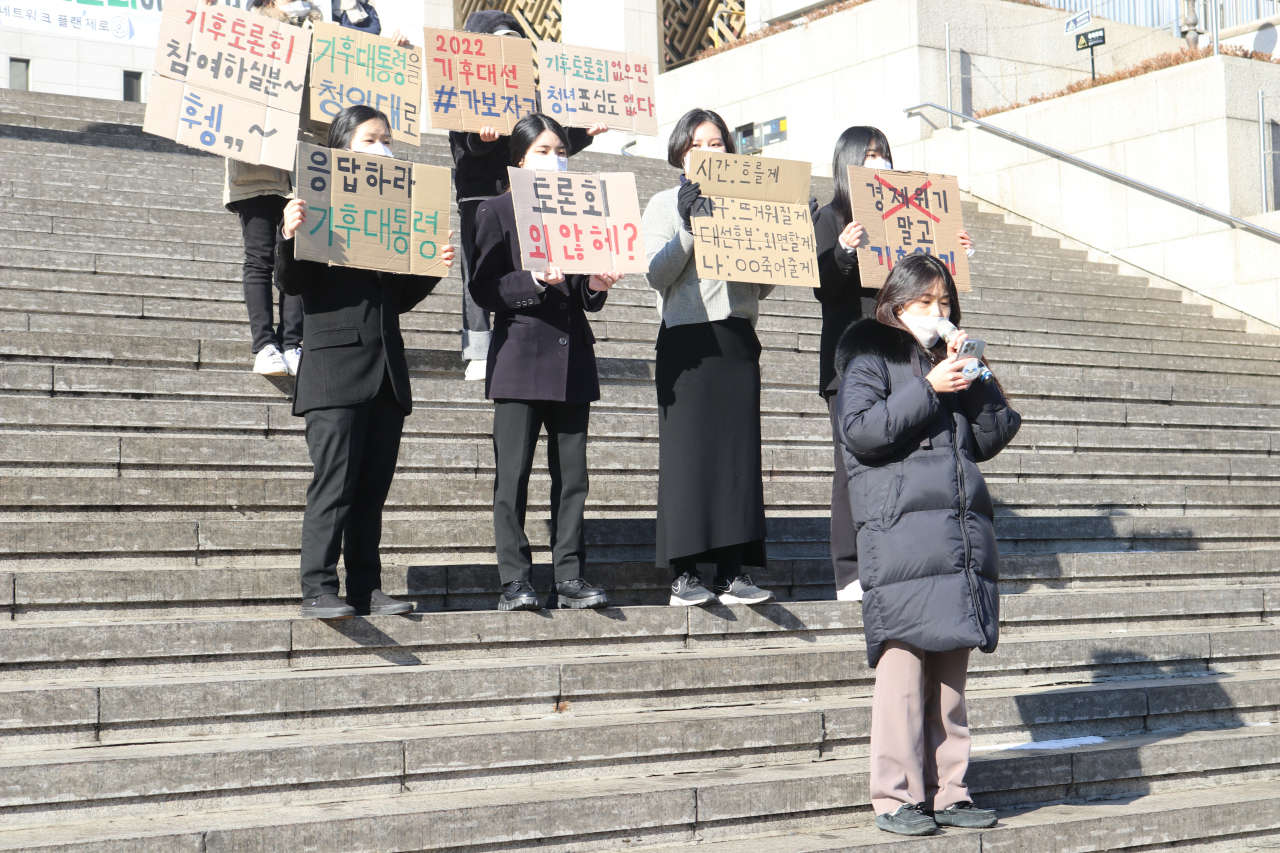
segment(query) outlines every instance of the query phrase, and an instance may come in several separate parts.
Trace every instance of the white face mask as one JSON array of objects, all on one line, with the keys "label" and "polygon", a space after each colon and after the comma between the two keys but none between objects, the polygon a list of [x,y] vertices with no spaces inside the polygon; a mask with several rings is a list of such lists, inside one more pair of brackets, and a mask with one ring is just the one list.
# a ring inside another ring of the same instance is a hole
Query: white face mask
[{"label": "white face mask", "polygon": [[918,315],[902,311],[898,316],[925,349],[931,348],[939,341],[939,326],[944,317],[929,315]]},{"label": "white face mask", "polygon": [[294,1],[286,4],[277,3],[277,6],[286,14],[292,18],[300,18],[308,16],[311,9],[310,3],[305,0],[292,0]]},{"label": "white face mask", "polygon": [[353,147],[352,150],[358,153],[364,153],[374,155],[394,158],[394,153],[389,147],[381,142],[373,142],[360,147]]},{"label": "white face mask", "polygon": [[865,168],[892,171],[892,162],[879,157],[871,157],[866,159],[864,164]]},{"label": "white face mask", "polygon": [[542,171],[558,171],[563,172],[568,171],[568,158],[551,153],[543,154],[527,153],[524,158],[523,168]]}]

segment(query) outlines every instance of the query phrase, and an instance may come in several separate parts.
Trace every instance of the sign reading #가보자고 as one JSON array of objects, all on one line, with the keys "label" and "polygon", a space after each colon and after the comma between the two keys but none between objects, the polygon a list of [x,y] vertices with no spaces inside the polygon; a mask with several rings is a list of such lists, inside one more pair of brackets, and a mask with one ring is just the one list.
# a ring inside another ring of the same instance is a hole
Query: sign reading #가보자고
[{"label": "sign reading #\uac00\ubcf4\uc790\uace0", "polygon": [[959,291],[971,291],[967,252],[958,241],[958,232],[964,229],[957,177],[919,172],[888,171],[849,166],[849,193],[854,220],[863,225],[866,234],[857,250],[862,287],[880,288],[895,265],[910,253],[934,254],[946,264]]},{"label": "sign reading #\uac00\ubcf4\uc790\uace0", "polygon": [[695,244],[695,259],[700,278],[776,285],[819,286],[813,221],[808,206],[811,165],[804,162],[692,150],[688,178],[700,185],[701,196],[693,208],[691,220]]},{"label": "sign reading #\uac00\ubcf4\uc790\uace0", "polygon": [[534,62],[531,43],[527,39],[429,28],[424,28],[424,65],[430,122],[433,128],[471,132],[476,132],[487,126],[497,128],[502,135],[509,135],[516,122],[524,116],[537,110]]},{"label": "sign reading #\uac00\ubcf4\uc790\uace0", "polygon": [[209,6],[199,0],[169,0],[161,20],[154,69],[144,122],[144,131],[232,159],[291,169],[311,39],[311,31],[225,6]]},{"label": "sign reading #\uac00\ubcf4\uc790\uace0", "polygon": [[541,271],[554,266],[567,273],[597,274],[602,272],[645,273],[648,267],[641,230],[641,212],[633,173],[582,173],[539,171],[508,167],[524,271]]},{"label": "sign reading #\uac00\ubcf4\uc790\uace0", "polygon": [[651,136],[657,136],[654,74],[656,65],[648,56],[540,41],[538,47],[540,70],[539,86],[543,111],[564,125],[584,127],[603,122],[610,128]]},{"label": "sign reading #\uac00\ubcf4\uc790\uace0", "polygon": [[315,27],[310,60],[309,119],[312,124],[326,128],[343,108],[363,104],[384,112],[389,118],[393,139],[418,145],[420,141],[420,110],[422,81],[422,48],[413,45],[399,46],[389,39],[328,23],[318,23]]},{"label": "sign reading #\uac00\ubcf4\uc790\uace0", "polygon": [[296,195],[308,203],[307,220],[298,230],[294,246],[295,258],[342,266],[418,275],[448,275],[439,252],[448,242],[451,195],[450,169],[413,163],[386,157],[297,143]]}]

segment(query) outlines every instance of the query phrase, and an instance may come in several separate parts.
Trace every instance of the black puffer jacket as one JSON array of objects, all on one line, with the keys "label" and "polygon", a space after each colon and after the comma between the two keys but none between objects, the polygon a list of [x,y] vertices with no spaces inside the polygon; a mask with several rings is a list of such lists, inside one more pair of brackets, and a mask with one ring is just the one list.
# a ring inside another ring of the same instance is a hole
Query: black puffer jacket
[{"label": "black puffer jacket", "polygon": [[975,647],[990,654],[998,642],[998,559],[991,498],[977,463],[994,457],[1013,439],[1021,420],[994,384],[975,383],[962,393],[937,394],[925,378],[932,366],[928,356],[909,333],[867,318],[848,328],[837,346],[836,366],[842,377],[836,406],[858,548],[864,624],[869,664],[875,667],[887,641],[897,640],[923,650],[936,652]]}]

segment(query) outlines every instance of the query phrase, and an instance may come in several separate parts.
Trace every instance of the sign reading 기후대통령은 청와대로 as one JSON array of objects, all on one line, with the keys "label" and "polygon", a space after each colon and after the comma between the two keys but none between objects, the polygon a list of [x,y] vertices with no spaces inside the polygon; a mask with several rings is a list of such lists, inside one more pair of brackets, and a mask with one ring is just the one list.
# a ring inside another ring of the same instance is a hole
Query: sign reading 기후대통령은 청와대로
[{"label": "sign reading \uae30\ud6c4\ub300\ud1b5\ub839\uc740 \uccad\uc640\ub300\ub85c", "polygon": [[310,62],[309,100],[309,121],[320,127],[327,127],[341,110],[350,106],[363,104],[382,111],[389,118],[393,139],[418,145],[420,141],[419,109],[422,89],[422,48],[414,45],[398,46],[388,38],[367,34],[334,24],[318,23],[314,29]]}]

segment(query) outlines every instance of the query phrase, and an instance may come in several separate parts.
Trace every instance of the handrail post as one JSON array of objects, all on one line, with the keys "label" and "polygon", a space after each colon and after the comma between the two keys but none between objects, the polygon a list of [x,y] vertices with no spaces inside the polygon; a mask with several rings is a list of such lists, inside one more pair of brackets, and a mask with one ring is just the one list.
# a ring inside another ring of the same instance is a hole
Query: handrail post
[{"label": "handrail post", "polygon": [[1219,55],[1220,5],[1219,0],[1209,0],[1212,6],[1212,24],[1213,54],[1215,57]]},{"label": "handrail post", "polygon": [[[950,25],[948,21],[945,25],[945,44],[946,62],[947,70],[946,74],[947,84],[947,102],[948,110],[953,110],[953,90],[952,67],[952,58],[950,36]],[[954,128],[954,118],[950,113],[948,116],[948,128]]]},{"label": "handrail post", "polygon": [[1258,93],[1258,121],[1260,165],[1260,178],[1261,212],[1265,214],[1268,210],[1267,169],[1267,155],[1265,109],[1265,97],[1264,90],[1260,89]]}]

